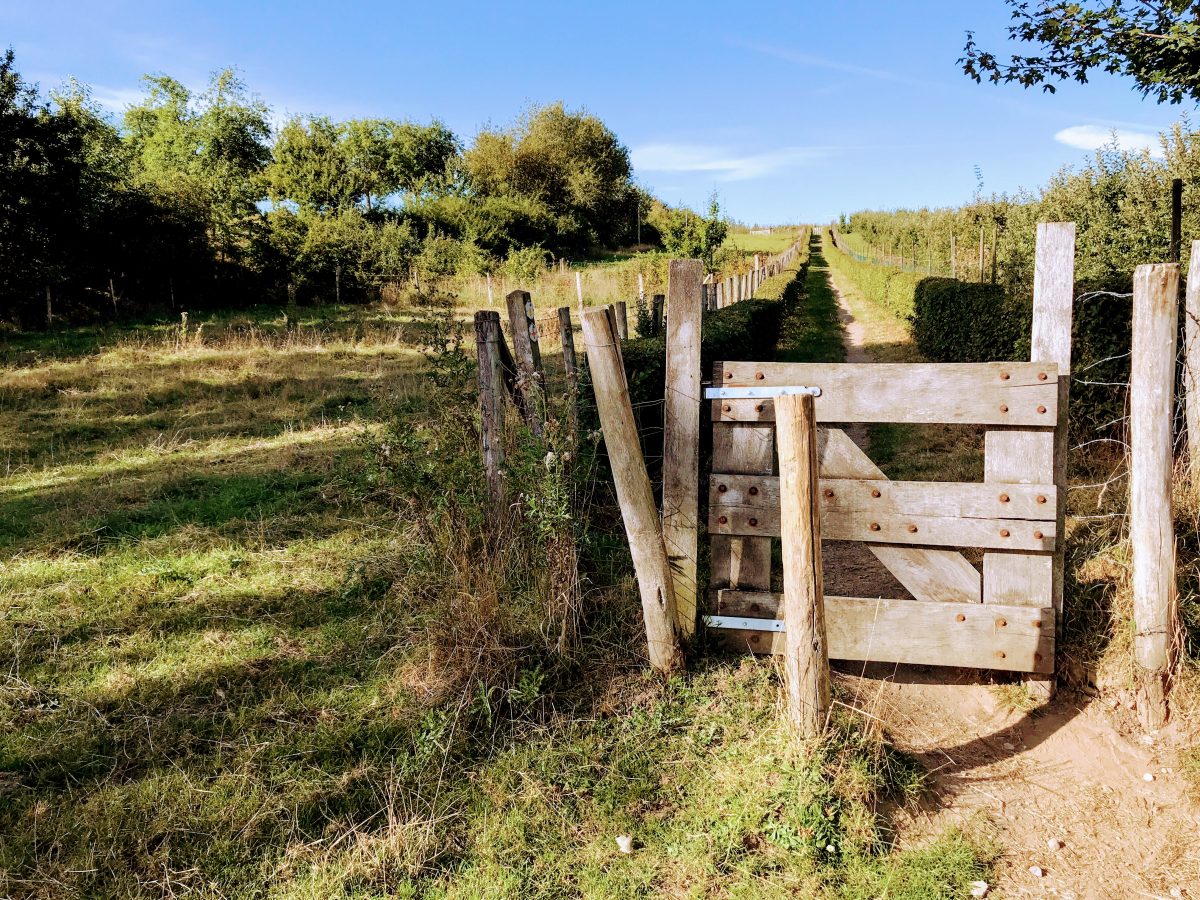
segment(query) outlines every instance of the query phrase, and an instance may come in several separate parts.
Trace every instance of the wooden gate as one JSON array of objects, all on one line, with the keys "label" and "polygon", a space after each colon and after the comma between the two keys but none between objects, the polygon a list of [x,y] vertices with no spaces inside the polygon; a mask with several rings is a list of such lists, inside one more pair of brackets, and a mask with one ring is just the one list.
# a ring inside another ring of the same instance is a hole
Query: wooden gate
[{"label": "wooden gate", "polygon": [[[817,422],[825,424],[820,441],[821,530],[824,540],[862,541],[915,599],[825,597],[829,655],[835,659],[947,665],[1041,673],[1053,672],[1056,619],[1061,609],[1065,453],[1073,286],[1074,225],[1039,225],[1036,266],[1031,363],[925,364],[813,364],[717,362],[712,384],[713,455],[709,494],[712,627],[718,627],[727,641],[756,652],[782,651],[785,639],[777,615],[780,597],[771,591],[772,543],[779,535],[779,483],[776,477],[772,391],[806,385],[821,389],[815,403]],[[884,422],[984,425],[985,476],[982,483],[892,482],[836,424]],[[959,549],[982,548],[982,573]]]}]

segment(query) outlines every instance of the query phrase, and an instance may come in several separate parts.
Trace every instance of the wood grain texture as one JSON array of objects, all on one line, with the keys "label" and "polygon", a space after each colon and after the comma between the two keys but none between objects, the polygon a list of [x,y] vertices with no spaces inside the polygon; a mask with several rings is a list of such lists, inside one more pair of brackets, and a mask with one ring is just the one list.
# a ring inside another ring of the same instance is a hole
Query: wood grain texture
[{"label": "wood grain texture", "polygon": [[703,263],[698,260],[671,260],[668,271],[663,471],[663,536],[674,576],[677,624],[682,635],[691,635],[695,630],[697,606],[697,564],[699,517],[699,460],[701,393],[701,340]]},{"label": "wood grain texture", "polygon": [[[1055,631],[1053,608],[929,603],[916,600],[895,600],[837,597],[825,597],[825,619],[830,659],[971,667],[1020,672],[1050,673],[1053,669]],[[780,594],[723,590],[718,593],[718,612],[723,615],[742,615],[763,618],[778,618],[781,606]],[[722,629],[723,644],[756,653],[782,653],[787,642],[786,633]]]},{"label": "wood grain texture", "polygon": [[659,671],[670,672],[682,667],[682,655],[675,629],[674,589],[653,492],[641,451],[619,347],[615,318],[609,308],[586,310],[582,316],[583,332],[599,417],[639,587],[651,663]]},{"label": "wood grain texture", "polygon": [[[818,422],[954,423],[1053,427],[1057,420],[1058,370],[1053,364],[999,363],[922,364],[840,363],[836,364],[730,362],[720,363],[721,379],[714,386],[734,387],[817,386],[823,392],[815,401]],[[774,401],[768,399],[726,399],[713,402],[713,421],[774,421]]]},{"label": "wood grain texture", "polygon": [[[819,501],[822,510],[844,513],[857,512],[954,518],[1054,520],[1057,489],[1053,484],[1016,484],[1002,488],[982,483],[919,482],[891,481],[881,484],[879,479],[850,479],[821,477]],[[709,481],[710,505],[767,509],[780,507],[780,478],[776,477],[713,473]]]},{"label": "wood grain texture", "polygon": [[564,369],[569,378],[573,379],[577,377],[578,369],[574,340],[574,335],[569,307],[559,307],[557,312],[562,349],[563,353]]},{"label": "wood grain texture", "polygon": [[[1200,265],[1190,265],[1187,278],[1185,305],[1185,348],[1184,365],[1185,411],[1190,475],[1194,483],[1200,484]],[[1191,259],[1200,262],[1200,239],[1192,242]]]},{"label": "wood grain texture", "polygon": [[824,610],[821,547],[821,519],[819,504],[817,438],[812,396],[790,396],[778,400],[779,420],[776,431],[781,491],[781,533],[784,591],[781,614],[786,624],[785,657],[785,686],[790,724],[802,737],[815,737],[824,728],[829,711],[831,693]]},{"label": "wood grain texture", "polygon": [[544,387],[536,318],[530,294],[526,291],[516,290],[507,295],[506,300],[513,343],[513,351],[518,371],[517,388],[522,398],[522,411],[532,431],[540,438],[544,430],[542,394]]},{"label": "wood grain texture", "polygon": [[[770,590],[772,540],[768,537],[737,537],[714,535],[710,542],[710,585],[717,588],[734,587],[762,590]],[[713,428],[713,464],[725,471],[771,475],[774,470],[774,426],[744,424],[716,424]]]}]

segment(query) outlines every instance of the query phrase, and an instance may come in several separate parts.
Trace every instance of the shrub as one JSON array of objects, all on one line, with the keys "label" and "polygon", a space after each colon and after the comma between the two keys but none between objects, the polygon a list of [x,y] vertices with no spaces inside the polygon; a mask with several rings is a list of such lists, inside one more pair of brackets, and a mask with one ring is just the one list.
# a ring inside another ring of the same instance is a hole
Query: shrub
[{"label": "shrub", "polygon": [[952,278],[925,277],[916,285],[911,319],[911,332],[921,354],[928,359],[937,362],[981,362],[1017,359],[1023,337],[1027,348],[1030,323],[1030,306],[1009,300],[1002,286],[962,282]]}]

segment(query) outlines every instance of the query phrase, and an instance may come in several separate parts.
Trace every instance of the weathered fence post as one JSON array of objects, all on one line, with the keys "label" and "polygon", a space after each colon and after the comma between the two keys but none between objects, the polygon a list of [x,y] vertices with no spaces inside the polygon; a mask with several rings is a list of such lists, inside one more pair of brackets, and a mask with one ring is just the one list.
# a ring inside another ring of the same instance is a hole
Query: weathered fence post
[{"label": "weathered fence post", "polygon": [[639,587],[648,642],[651,666],[662,672],[670,672],[682,667],[682,655],[675,631],[675,601],[673,583],[652,489],[640,448],[613,316],[608,309],[586,310],[582,318],[584,340],[600,420]]},{"label": "weathered fence post", "polygon": [[543,433],[542,397],[543,383],[542,367],[535,313],[529,292],[515,289],[506,296],[513,341],[513,351],[518,367],[518,388],[522,396],[526,420],[535,434],[540,437]]},{"label": "weathered fence post", "polygon": [[1147,728],[1159,728],[1167,719],[1166,686],[1174,634],[1177,595],[1172,499],[1172,420],[1178,317],[1178,264],[1138,265],[1134,277],[1130,410],[1131,470],[1130,501],[1130,529],[1133,557],[1135,655],[1142,672],[1138,695],[1138,715]]},{"label": "weathered fence post", "polygon": [[774,398],[779,465],[780,517],[784,579],[783,614],[786,632],[785,676],[789,721],[800,737],[816,737],[825,726],[831,701],[830,674],[825,624],[820,533],[820,507],[818,497],[818,455],[813,396],[795,395]]},{"label": "weathered fence post", "polygon": [[557,310],[563,354],[564,370],[569,378],[574,379],[578,372],[571,319],[569,307],[564,306]]},{"label": "weathered fence post", "polygon": [[1187,281],[1185,304],[1185,346],[1184,365],[1185,413],[1190,475],[1194,487],[1200,487],[1200,239],[1192,242],[1191,259]]},{"label": "weathered fence post", "polygon": [[667,554],[672,563],[677,625],[682,635],[689,636],[695,631],[697,601],[697,563],[699,500],[699,449],[701,393],[701,284],[703,265],[700,260],[672,260],[669,265],[666,335],[666,357],[663,468],[663,533]]},{"label": "weathered fence post", "polygon": [[652,333],[655,337],[663,332],[664,316],[664,308],[665,296],[661,294],[654,294],[652,300],[652,314],[653,318]]},{"label": "weathered fence post", "polygon": [[581,277],[581,273],[577,271],[575,274],[575,281],[577,298],[581,319],[584,311],[584,301]]},{"label": "weathered fence post", "polygon": [[627,305],[625,301],[618,301],[614,303],[614,310],[618,335],[620,339],[624,341],[628,339]]},{"label": "weathered fence post", "polygon": [[497,507],[503,504],[504,494],[502,467],[504,459],[503,432],[504,396],[505,392],[500,347],[503,338],[498,311],[478,311],[474,318],[476,336],[481,420],[480,430],[483,460],[490,497]]}]

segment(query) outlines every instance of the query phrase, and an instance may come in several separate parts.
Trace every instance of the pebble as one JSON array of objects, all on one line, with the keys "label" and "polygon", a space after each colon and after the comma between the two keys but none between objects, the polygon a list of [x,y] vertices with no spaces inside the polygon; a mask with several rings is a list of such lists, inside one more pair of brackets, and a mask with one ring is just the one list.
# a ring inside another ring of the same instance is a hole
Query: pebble
[{"label": "pebble", "polygon": [[1044,876],[1044,872],[1039,866],[1033,865],[1035,866],[1030,866],[1028,871],[1035,877],[1040,878]]},{"label": "pebble", "polygon": [[973,898],[982,898],[986,896],[990,890],[990,885],[985,881],[979,880],[970,883],[970,896]]},{"label": "pebble", "polygon": [[621,835],[616,837],[616,843],[620,852],[624,854],[631,854],[633,851],[633,839],[631,835]]},{"label": "pebble", "polygon": [[1048,850],[1055,851],[1061,850],[1064,846],[1064,842],[1060,839],[1056,838],[1052,838],[1047,841]]},{"label": "pebble", "polygon": [[1003,745],[1004,749],[1011,751],[1015,749],[1015,745],[1009,742],[1005,742]]},{"label": "pebble", "polygon": [[1169,891],[1169,896],[1178,900],[1184,896],[1182,890],[1178,887],[1172,887]]},{"label": "pebble", "polygon": [[1154,774],[1148,772],[1144,773],[1142,777],[1145,782],[1154,782],[1155,778]]}]

